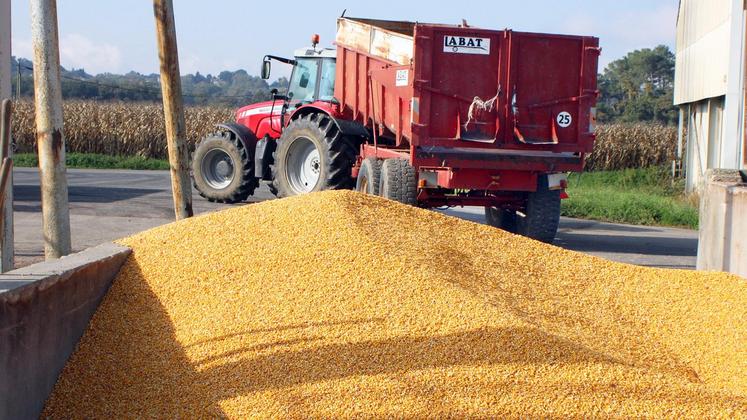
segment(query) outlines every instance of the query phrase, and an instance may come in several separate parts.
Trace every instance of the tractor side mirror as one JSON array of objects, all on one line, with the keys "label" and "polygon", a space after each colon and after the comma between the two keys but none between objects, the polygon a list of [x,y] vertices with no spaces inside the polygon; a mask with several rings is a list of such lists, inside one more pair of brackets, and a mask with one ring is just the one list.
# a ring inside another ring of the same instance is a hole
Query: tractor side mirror
[{"label": "tractor side mirror", "polygon": [[299,85],[301,88],[305,88],[307,87],[309,82],[310,76],[308,72],[304,72],[301,76],[299,83]]},{"label": "tractor side mirror", "polygon": [[262,64],[261,73],[261,78],[266,80],[270,78],[271,68],[271,63],[269,59],[265,59]]}]

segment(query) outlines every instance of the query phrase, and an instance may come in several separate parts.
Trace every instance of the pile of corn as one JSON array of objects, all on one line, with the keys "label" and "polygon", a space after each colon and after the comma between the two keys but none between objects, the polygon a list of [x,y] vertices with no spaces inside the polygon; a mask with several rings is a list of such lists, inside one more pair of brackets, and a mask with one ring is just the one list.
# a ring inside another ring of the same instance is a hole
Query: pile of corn
[{"label": "pile of corn", "polygon": [[273,416],[312,417],[443,417],[447,416],[546,417],[586,416],[747,417],[747,282],[731,275],[652,269],[620,264],[542,244],[485,226],[351,192],[326,192],[240,207],[160,227],[121,241],[135,250],[111,288],[61,376],[45,408],[45,418],[165,417],[169,418]]}]

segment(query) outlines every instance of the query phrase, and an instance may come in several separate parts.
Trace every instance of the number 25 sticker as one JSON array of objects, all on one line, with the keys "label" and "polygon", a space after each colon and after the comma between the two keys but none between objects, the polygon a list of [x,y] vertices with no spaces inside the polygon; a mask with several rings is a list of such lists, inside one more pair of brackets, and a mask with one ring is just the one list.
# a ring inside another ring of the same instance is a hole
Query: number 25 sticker
[{"label": "number 25 sticker", "polygon": [[558,114],[556,119],[557,123],[560,127],[565,128],[569,127],[572,123],[572,117],[570,113],[566,112],[562,112]]}]

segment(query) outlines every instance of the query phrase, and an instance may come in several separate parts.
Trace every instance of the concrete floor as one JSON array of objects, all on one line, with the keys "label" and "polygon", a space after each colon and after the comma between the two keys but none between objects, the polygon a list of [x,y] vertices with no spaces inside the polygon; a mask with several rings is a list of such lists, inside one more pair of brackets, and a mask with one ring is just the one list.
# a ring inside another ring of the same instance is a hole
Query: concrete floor
[{"label": "concrete floor", "polygon": [[[169,173],[164,171],[88,170],[69,169],[68,174],[72,237],[74,252],[170,222],[173,218]],[[563,218],[556,242],[558,246],[622,262],[650,266],[691,269],[695,266],[698,236],[697,231],[667,228],[636,226]],[[16,265],[20,267],[43,260],[43,238],[41,230],[41,212],[38,173],[35,168],[16,168],[14,172]],[[482,208],[447,209],[444,213],[480,223],[484,222]],[[231,206],[208,202],[194,193],[194,208],[196,214],[217,210]],[[274,198],[264,185],[249,202],[257,202]]]}]

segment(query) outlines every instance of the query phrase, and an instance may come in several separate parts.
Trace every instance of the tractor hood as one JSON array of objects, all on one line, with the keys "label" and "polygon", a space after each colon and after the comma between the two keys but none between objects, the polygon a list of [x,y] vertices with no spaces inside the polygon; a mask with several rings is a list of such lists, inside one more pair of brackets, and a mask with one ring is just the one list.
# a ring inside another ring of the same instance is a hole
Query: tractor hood
[{"label": "tractor hood", "polygon": [[282,109],[283,101],[277,100],[274,103],[274,110],[273,107],[273,101],[269,101],[261,102],[245,106],[239,109],[236,113],[236,120],[238,121],[253,116],[269,116],[271,112],[276,115],[280,114]]}]

